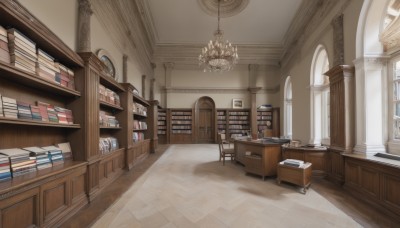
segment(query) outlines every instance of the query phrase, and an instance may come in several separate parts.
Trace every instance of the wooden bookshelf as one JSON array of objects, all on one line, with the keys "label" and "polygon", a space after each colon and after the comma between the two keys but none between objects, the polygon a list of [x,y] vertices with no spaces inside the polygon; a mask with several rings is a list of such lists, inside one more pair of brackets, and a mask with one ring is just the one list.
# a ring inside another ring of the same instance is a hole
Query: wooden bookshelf
[{"label": "wooden bookshelf", "polygon": [[158,126],[158,131],[157,131],[159,143],[163,144],[167,144],[169,140],[167,140],[168,138],[168,123],[167,110],[165,109],[159,109],[158,112],[157,124]]},{"label": "wooden bookshelf", "polygon": [[169,110],[170,114],[170,143],[173,144],[179,144],[192,143],[193,141],[192,137],[193,135],[193,113],[192,109],[171,109]]},{"label": "wooden bookshelf", "polygon": [[227,123],[228,125],[227,119],[227,115],[228,111],[224,109],[217,109],[217,125],[218,133],[227,134]]},{"label": "wooden bookshelf", "polygon": [[269,109],[258,109],[257,112],[257,127],[258,132],[263,132],[264,134],[264,136],[272,136],[272,131],[273,127],[272,124],[273,119],[272,114],[272,108],[267,108]]},{"label": "wooden bookshelf", "polygon": [[246,109],[229,109],[227,110],[228,114],[227,116],[228,122],[228,134],[229,138],[233,138],[243,136],[247,134],[250,130],[250,110]]},{"label": "wooden bookshelf", "polygon": [[76,72],[83,71],[84,62],[76,53],[67,46],[45,26],[16,1],[0,1],[0,24],[4,27],[10,27],[15,28],[35,42],[37,47],[43,50],[56,59],[62,64],[74,71],[75,75],[75,89],[64,87],[55,82],[46,80],[33,73],[26,72],[7,63],[0,62],[0,95],[35,105],[39,101],[71,110],[74,118],[73,124],[63,124],[50,122],[20,119],[0,118],[0,149],[17,148],[36,146],[40,147],[44,146],[55,145],[59,143],[70,142],[73,155],[73,161],[67,160],[62,164],[41,170],[25,174],[0,182],[0,227],[56,227],[71,216],[88,203],[86,188],[91,180],[87,176],[87,156],[88,152],[82,132],[86,132],[85,112],[83,113],[86,88],[81,85],[82,77]]}]

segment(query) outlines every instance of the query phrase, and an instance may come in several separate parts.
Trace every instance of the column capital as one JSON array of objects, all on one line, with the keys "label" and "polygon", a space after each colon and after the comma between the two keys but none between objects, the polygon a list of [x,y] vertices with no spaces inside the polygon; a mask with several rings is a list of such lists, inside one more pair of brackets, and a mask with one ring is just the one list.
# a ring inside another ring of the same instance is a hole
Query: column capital
[{"label": "column capital", "polygon": [[89,16],[91,16],[93,13],[91,6],[91,4],[89,0],[79,0],[79,11]]},{"label": "column capital", "polygon": [[174,63],[172,62],[166,62],[168,63],[164,63],[164,68],[167,70],[172,70],[174,67]]}]

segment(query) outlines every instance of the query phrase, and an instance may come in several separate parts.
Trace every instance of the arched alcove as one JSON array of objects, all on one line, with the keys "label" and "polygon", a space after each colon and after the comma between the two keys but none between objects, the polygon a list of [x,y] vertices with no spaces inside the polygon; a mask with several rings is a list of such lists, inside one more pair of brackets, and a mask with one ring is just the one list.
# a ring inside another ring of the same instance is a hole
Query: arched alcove
[{"label": "arched alcove", "polygon": [[203,96],[198,99],[195,104],[195,143],[215,143],[217,134],[216,133],[216,112],[215,103],[213,99],[207,96]]}]

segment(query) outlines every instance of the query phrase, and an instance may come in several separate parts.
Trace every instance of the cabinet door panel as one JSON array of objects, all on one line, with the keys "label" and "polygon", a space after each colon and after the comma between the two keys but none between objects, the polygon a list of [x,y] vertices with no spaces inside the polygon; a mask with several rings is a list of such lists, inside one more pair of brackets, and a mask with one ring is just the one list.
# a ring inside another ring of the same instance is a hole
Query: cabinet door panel
[{"label": "cabinet door panel", "polygon": [[52,218],[60,213],[64,210],[70,205],[69,196],[70,191],[69,188],[69,184],[67,178],[62,178],[55,182],[51,182],[47,184],[42,186],[41,194],[43,202],[43,206],[42,210],[44,223],[45,223]]}]

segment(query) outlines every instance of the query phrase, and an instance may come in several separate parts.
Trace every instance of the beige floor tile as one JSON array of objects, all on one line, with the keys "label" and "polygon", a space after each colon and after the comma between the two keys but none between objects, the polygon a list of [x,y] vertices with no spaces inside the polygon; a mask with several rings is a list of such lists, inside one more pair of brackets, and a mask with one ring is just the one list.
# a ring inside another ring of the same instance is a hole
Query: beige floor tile
[{"label": "beige floor tile", "polygon": [[122,227],[130,223],[134,227],[224,227],[360,227],[356,222],[311,188],[305,195],[300,193],[295,186],[283,184],[279,186],[274,178],[268,178],[264,181],[259,177],[245,174],[242,166],[229,162],[224,166],[218,161],[218,145],[206,144],[198,145],[172,145],[156,163],[140,177],[122,197],[104,213],[103,217],[98,220],[93,227]]}]

